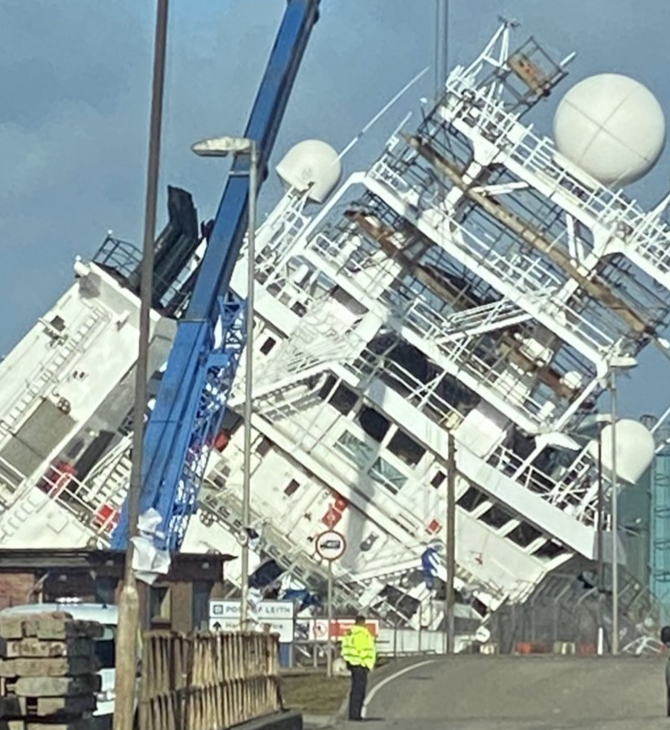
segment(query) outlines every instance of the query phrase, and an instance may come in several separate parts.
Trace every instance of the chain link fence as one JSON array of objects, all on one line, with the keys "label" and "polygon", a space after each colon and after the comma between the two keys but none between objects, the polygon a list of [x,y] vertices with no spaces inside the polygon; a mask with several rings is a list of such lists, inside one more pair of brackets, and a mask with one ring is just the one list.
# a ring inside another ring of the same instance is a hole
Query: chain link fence
[{"label": "chain link fence", "polygon": [[[592,570],[569,573],[553,573],[547,576],[523,603],[503,604],[491,617],[491,640],[496,643],[500,653],[531,652],[550,652],[555,650],[557,643],[571,645],[569,650],[585,654],[597,653],[599,640],[599,627],[602,627],[603,651],[608,652],[611,646],[613,610],[610,571],[608,567],[604,576],[602,591],[598,587],[597,574]],[[645,585],[622,568],[620,572],[619,607],[619,646],[623,653],[658,653],[661,647],[659,640],[661,624],[659,606]]]}]

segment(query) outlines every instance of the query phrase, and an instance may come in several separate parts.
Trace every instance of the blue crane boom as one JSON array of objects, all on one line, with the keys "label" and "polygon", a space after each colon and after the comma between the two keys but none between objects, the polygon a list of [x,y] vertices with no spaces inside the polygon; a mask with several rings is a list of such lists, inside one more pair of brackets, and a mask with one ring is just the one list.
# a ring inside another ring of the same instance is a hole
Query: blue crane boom
[{"label": "blue crane boom", "polygon": [[[229,291],[231,277],[246,231],[249,190],[249,156],[237,154],[221,198],[187,312],[178,324],[176,335],[145,435],[140,513],[154,507],[162,517],[155,542],[157,548],[177,550],[184,536],[189,517],[197,510],[197,496],[212,443],[219,428],[244,344],[244,303],[233,298]],[[285,11],[244,135],[256,141],[258,152],[259,180],[263,180],[273,146],[311,31],[317,20],[320,0],[287,0]],[[128,537],[127,509],[123,511],[111,544],[117,549],[125,547]]]}]

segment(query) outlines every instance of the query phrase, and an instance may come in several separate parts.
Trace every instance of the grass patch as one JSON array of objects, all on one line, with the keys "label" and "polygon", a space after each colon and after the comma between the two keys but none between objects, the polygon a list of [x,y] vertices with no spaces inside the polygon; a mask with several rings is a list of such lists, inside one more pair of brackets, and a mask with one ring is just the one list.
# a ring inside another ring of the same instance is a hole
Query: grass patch
[{"label": "grass patch", "polygon": [[335,714],[348,694],[350,683],[349,677],[337,677],[329,678],[322,674],[307,674],[296,676],[286,676],[281,678],[281,689],[285,707],[297,710],[307,714],[324,715],[330,715]]}]

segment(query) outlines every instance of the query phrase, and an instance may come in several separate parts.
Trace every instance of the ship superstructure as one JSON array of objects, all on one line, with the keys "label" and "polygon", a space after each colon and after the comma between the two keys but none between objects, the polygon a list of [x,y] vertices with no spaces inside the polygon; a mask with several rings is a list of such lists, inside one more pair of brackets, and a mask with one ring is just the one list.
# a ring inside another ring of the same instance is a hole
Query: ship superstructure
[{"label": "ship superstructure", "polygon": [[[669,325],[670,229],[660,208],[649,213],[566,158],[528,122],[534,108],[566,75],[565,63],[557,63],[532,39],[511,53],[509,25],[503,25],[473,64],[452,70],[442,96],[412,133],[395,133],[369,171],[352,173],[339,185],[342,161],[325,143],[310,141],[295,147],[277,168],[289,190],[257,231],[252,525],[241,521],[242,446],[241,405],[244,382],[239,380],[205,475],[198,514],[191,519],[184,545],[190,550],[231,550],[242,533],[252,531],[258,561],[270,576],[319,592],[326,572],[312,545],[319,532],[333,527],[346,535],[349,550],[334,566],[339,602],[389,615],[410,625],[440,625],[442,611],[424,612],[436,594],[420,566],[430,549],[437,578],[444,579],[445,495],[450,458],[457,464],[456,587],[482,613],[506,600],[522,600],[551,571],[577,558],[582,563],[597,560],[598,462],[594,440],[579,437],[581,423],[593,413],[613,365],[633,359]],[[92,263],[76,262],[77,282],[0,365],[0,477],[4,510],[0,518],[0,545],[73,545],[108,541],[128,484],[133,370],[137,337],[136,253],[110,236]],[[163,238],[162,290],[157,293],[153,353],[157,380],[207,237],[199,234],[186,193],[172,191],[182,202]],[[645,435],[628,421],[620,424],[629,437],[617,470],[622,481],[634,481],[645,466]],[[245,251],[233,277],[234,292],[245,297]],[[448,454],[451,433],[456,454]]]}]

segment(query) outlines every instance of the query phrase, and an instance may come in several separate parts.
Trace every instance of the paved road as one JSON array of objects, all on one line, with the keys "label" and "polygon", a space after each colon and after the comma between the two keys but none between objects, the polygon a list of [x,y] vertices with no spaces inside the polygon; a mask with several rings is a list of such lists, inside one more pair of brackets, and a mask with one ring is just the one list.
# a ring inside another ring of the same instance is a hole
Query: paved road
[{"label": "paved road", "polygon": [[665,716],[664,660],[659,658],[529,657],[493,657],[462,656],[438,660],[431,664],[416,668],[380,686],[369,698],[366,726],[371,730],[418,730],[443,728],[450,730],[651,730],[670,727],[670,719]]}]

